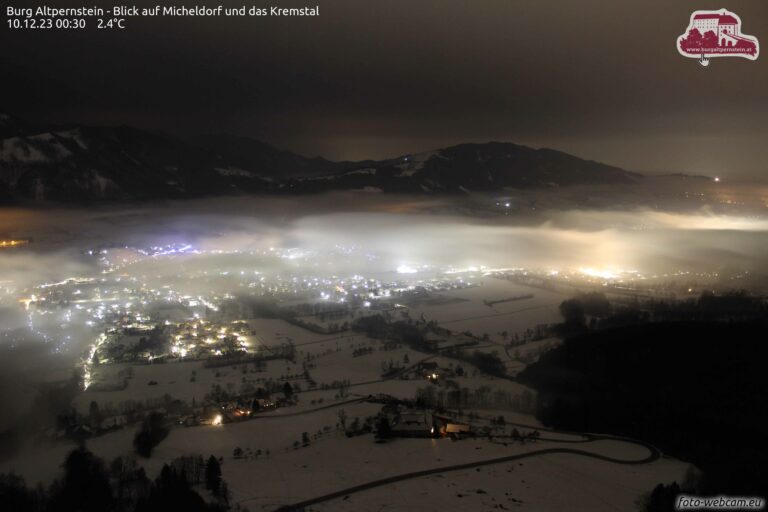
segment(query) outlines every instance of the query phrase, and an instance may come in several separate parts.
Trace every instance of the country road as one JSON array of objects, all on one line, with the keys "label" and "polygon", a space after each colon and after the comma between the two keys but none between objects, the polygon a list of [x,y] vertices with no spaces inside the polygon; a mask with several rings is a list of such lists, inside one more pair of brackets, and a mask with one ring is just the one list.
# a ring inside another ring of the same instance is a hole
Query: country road
[{"label": "country road", "polygon": [[[564,431],[533,425],[511,422],[506,425],[537,430],[543,432],[579,436],[583,439],[570,440],[540,437],[539,441],[550,442],[586,444],[602,440],[615,440],[642,446],[650,453],[645,457],[638,459],[620,459],[575,448],[548,448],[529,452],[454,465],[445,466],[391,476],[361,484],[292,504],[279,506],[275,512],[298,512],[309,506],[394,483],[426,476],[508,462],[544,455],[565,454],[587,457],[617,464],[630,465],[648,464],[657,460],[663,455],[655,446],[642,441],[613,435]],[[356,398],[325,405],[311,409],[285,414],[259,415],[256,420],[278,419],[309,414],[354,403],[361,403],[365,401],[364,397]],[[350,387],[390,380],[416,367],[422,362],[434,358],[436,354],[424,358],[395,375],[374,381],[350,384]]]},{"label": "country road", "polygon": [[[390,484],[431,475],[474,468],[519,460],[536,456],[556,454],[567,454],[592,458],[616,464],[631,465],[647,464],[658,460],[662,454],[655,446],[641,441],[612,435],[563,431],[527,424],[508,422],[508,425],[533,429],[545,432],[582,436],[581,440],[566,440],[546,438],[539,438],[539,441],[585,444],[602,440],[615,440],[638,445],[648,449],[649,455],[640,459],[620,459],[575,448],[550,448],[467,463],[440,467],[392,476],[376,480],[277,508],[275,512],[298,512],[309,506]],[[364,402],[365,398],[361,397],[293,413],[260,416],[258,419],[275,419],[314,413],[318,411],[342,406],[347,404]],[[395,375],[374,381],[350,384],[350,387],[390,380],[416,367],[422,362],[434,358],[436,354],[424,358]]]},{"label": "country road", "polygon": [[[548,448],[517,454],[460,464],[445,466],[390,476],[354,486],[277,508],[275,512],[299,512],[312,505],[345,497],[352,494],[395,483],[432,475],[515,461],[532,457],[556,454],[565,454],[586,457],[624,465],[637,465],[650,463],[659,459],[663,455],[656,447],[642,441],[612,435],[562,431],[539,426],[510,422],[506,422],[509,425],[557,434],[580,436],[582,439],[570,440],[540,437],[538,441],[565,443],[586,444],[602,440],[615,440],[642,446],[648,450],[648,456],[638,459],[620,459],[576,448]],[[361,397],[334,403],[311,409],[287,414],[261,415],[257,419],[268,420],[303,415],[355,403],[365,402],[365,397]],[[379,379],[348,384],[352,387],[384,382],[395,379],[417,368],[422,363],[432,359],[441,354],[431,354],[392,375]],[[324,342],[344,338],[349,336],[340,336],[332,338],[319,340],[310,343]],[[304,390],[298,393],[305,393],[311,390]]]},{"label": "country road", "polygon": [[514,461],[543,455],[562,454],[568,454],[592,458],[618,464],[629,465],[636,465],[654,462],[661,457],[661,452],[656,448],[646,443],[613,436],[605,436],[590,434],[590,442],[601,440],[619,440],[641,445],[649,450],[648,456],[640,459],[619,459],[578,449],[566,448],[551,448],[461,464],[440,467],[392,476],[376,480],[292,504],[279,507],[275,512],[298,512],[309,506],[343,497],[378,487],[416,478],[449,472],[476,468],[484,466]]}]

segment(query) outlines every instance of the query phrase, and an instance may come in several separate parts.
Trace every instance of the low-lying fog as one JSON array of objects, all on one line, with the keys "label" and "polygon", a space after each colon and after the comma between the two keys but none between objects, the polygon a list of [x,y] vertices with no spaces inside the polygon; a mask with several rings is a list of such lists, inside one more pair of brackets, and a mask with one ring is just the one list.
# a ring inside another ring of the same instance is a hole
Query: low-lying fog
[{"label": "low-lying fog", "polygon": [[[655,202],[615,204],[599,209],[572,201],[561,202],[545,195],[505,198],[473,197],[435,199],[356,193],[284,198],[228,198],[114,208],[68,209],[0,209],[0,238],[31,238],[33,243],[17,248],[0,250],[0,336],[26,327],[26,317],[17,298],[26,288],[75,276],[96,276],[100,271],[96,259],[83,253],[93,247],[142,247],[171,244],[190,244],[199,250],[245,251],[237,258],[249,258],[248,251],[295,248],[298,258],[281,261],[262,271],[287,270],[297,273],[395,272],[398,268],[487,266],[493,268],[527,267],[538,269],[633,269],[648,274],[676,271],[750,271],[755,278],[768,274],[768,215],[759,213],[766,208],[752,201],[750,208],[721,207],[739,203],[737,193],[728,193],[730,203],[715,199],[713,203],[697,200],[683,208],[660,208]],[[72,353],[53,356],[38,342],[11,350],[0,346],[0,407],[9,412],[27,387],[26,377],[38,381],[68,374],[84,345],[73,344]],[[181,287],[185,270],[226,268],[233,261],[231,254],[205,254],[168,258],[150,258],[140,264],[145,279],[174,274]],[[13,424],[10,412],[0,426],[0,431]],[[191,280],[186,286],[198,286]]]},{"label": "low-lying fog", "polygon": [[[295,198],[245,198],[191,201],[136,208],[77,210],[0,210],[0,235],[33,238],[32,245],[0,252],[0,284],[19,288],[92,272],[93,258],[84,258],[82,250],[103,246],[145,246],[188,243],[202,250],[263,250],[271,247],[318,252],[317,263],[327,262],[326,254],[352,251],[359,260],[331,260],[328,272],[347,272],[359,268],[370,272],[392,271],[402,266],[476,266],[499,267],[635,269],[648,274],[681,270],[710,271],[727,268],[764,274],[768,269],[768,216],[757,216],[752,212],[715,213],[709,206],[675,212],[639,207],[619,210],[571,209],[552,210],[496,207],[493,199],[431,200],[364,194],[338,194]],[[160,258],[149,264],[162,265]]]}]

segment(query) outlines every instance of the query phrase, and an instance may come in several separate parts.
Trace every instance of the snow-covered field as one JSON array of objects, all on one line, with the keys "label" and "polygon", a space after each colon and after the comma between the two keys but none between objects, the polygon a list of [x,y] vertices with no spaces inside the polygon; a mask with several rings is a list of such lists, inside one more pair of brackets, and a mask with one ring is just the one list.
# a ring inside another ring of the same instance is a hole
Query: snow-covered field
[{"label": "snow-covered field", "polygon": [[[575,448],[606,456],[630,460],[644,458],[649,451],[640,446],[619,441],[601,440],[583,443],[540,441],[533,443],[491,443],[485,440],[401,439],[379,444],[369,435],[349,439],[336,429],[338,408],[330,408],[302,414],[284,416],[279,412],[252,421],[234,424],[173,429],[169,437],[160,444],[151,458],[140,460],[150,475],[157,475],[163,463],[193,452],[223,457],[223,475],[232,493],[232,501],[253,510],[267,510],[395,475],[553,448]],[[452,471],[391,484],[313,506],[312,510],[481,510],[499,505],[524,510],[632,510],[637,499],[660,482],[680,481],[688,467],[686,463],[664,458],[649,464],[622,465],[573,454],[547,454],[466,470]],[[9,466],[31,481],[51,479],[59,473],[58,463],[73,446],[67,443],[54,446],[37,446]],[[131,453],[132,429],[126,429],[88,441],[89,448],[107,460]],[[375,414],[379,407],[374,404],[344,404],[343,408],[350,418]],[[314,433],[324,427],[330,429],[307,447],[292,448],[293,442],[300,439],[302,432]],[[235,459],[232,451],[238,447],[251,454],[261,449],[262,455]],[[573,441],[574,437],[544,433],[548,437]],[[535,423],[534,419],[518,415],[513,419]]]},{"label": "snow-covered field", "polygon": [[[377,415],[382,404],[358,401],[370,395],[386,394],[403,399],[413,399],[419,389],[433,386],[417,371],[395,378],[383,378],[383,368],[391,362],[401,368],[413,367],[421,361],[437,362],[440,371],[462,365],[465,375],[449,377],[461,388],[476,390],[483,387],[517,396],[532,392],[515,381],[486,376],[469,363],[399,345],[383,350],[382,342],[348,330],[337,334],[317,334],[278,319],[247,319],[256,345],[267,351],[291,342],[296,348],[295,362],[275,358],[262,366],[248,363],[208,368],[203,361],[170,361],[152,364],[108,364],[93,367],[93,385],[75,398],[74,406],[85,415],[93,401],[102,409],[119,408],[127,402],[160,400],[165,396],[200,405],[215,385],[234,395],[246,395],[270,380],[282,384],[286,380],[299,387],[298,404],[259,414],[249,421],[191,427],[174,426],[149,459],[139,459],[150,477],[157,475],[163,465],[180,456],[199,453],[223,458],[222,472],[232,494],[231,501],[253,511],[268,510],[392,476],[553,448],[574,448],[619,459],[642,459],[649,451],[641,446],[614,440],[586,440],[571,434],[543,432],[540,441],[524,443],[482,439],[398,439],[378,444],[371,433],[348,439],[339,427],[341,409],[349,422]],[[632,510],[636,501],[658,483],[681,479],[688,464],[667,459],[639,465],[623,465],[574,454],[545,454],[476,468],[448,471],[393,483],[310,506],[317,511],[464,510]],[[504,280],[478,275],[472,287],[439,292],[440,300],[411,304],[407,310],[412,320],[432,320],[455,333],[468,331],[478,344],[467,349],[498,353],[511,375],[525,367],[523,359],[532,358],[560,341],[552,337],[509,347],[506,343],[541,325],[559,321],[558,304],[567,297],[555,292],[529,288]],[[49,482],[60,474],[60,463],[75,444],[62,441],[29,444],[14,457],[0,462],[0,472],[13,471],[25,477],[29,483]],[[107,461],[133,453],[134,425],[87,440],[87,447]],[[488,425],[487,418],[503,415],[508,422],[539,426],[536,419],[520,410],[472,410],[482,417],[469,423]],[[340,380],[350,383],[344,394],[330,385]],[[300,446],[303,432],[311,438],[309,446]],[[303,372],[308,371],[317,387],[311,388]],[[246,452],[244,457],[234,458],[236,447]],[[353,351],[371,348],[371,352],[355,356]],[[520,427],[523,436],[532,430]]]},{"label": "snow-covered field", "polygon": [[560,512],[566,510],[586,510],[594,512],[630,511],[638,509],[637,501],[660,481],[681,481],[687,466],[677,461],[663,459],[651,464],[636,466],[624,466],[566,454],[553,454],[473,469],[433,475],[380,487],[361,493],[311,506],[309,510],[327,512],[350,512],[364,510],[381,512],[438,510],[448,512],[464,512],[470,510],[518,510],[544,512]]},{"label": "snow-covered field", "polygon": [[[469,331],[476,335],[488,334],[493,340],[501,341],[500,333],[505,331],[510,334],[521,333],[529,328],[534,328],[540,324],[548,324],[561,321],[557,306],[569,296],[557,292],[527,287],[508,281],[491,277],[480,277],[475,281],[479,286],[441,292],[445,296],[463,299],[466,301],[433,306],[413,307],[411,317],[418,318],[422,312],[427,320],[435,320],[442,326],[457,332]],[[497,303],[489,307],[483,301],[497,301],[533,294],[533,298]]]}]

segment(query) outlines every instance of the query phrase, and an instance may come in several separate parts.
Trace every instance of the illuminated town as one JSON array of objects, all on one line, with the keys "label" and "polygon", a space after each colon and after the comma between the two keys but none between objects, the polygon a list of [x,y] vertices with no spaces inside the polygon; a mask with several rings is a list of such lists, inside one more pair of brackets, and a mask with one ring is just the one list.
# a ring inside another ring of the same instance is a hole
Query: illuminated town
[{"label": "illuminated town", "polygon": [[[525,379],[540,361],[575,333],[599,333],[635,323],[648,326],[707,317],[729,322],[759,319],[765,310],[765,286],[754,266],[710,266],[710,258],[693,259],[688,268],[654,264],[659,259],[625,257],[644,253],[645,238],[663,236],[668,227],[712,241],[704,219],[695,215],[662,216],[643,214],[625,231],[552,231],[549,226],[536,227],[536,239],[571,245],[568,256],[549,261],[546,251],[532,256],[524,251],[532,229],[513,225],[491,231],[493,244],[515,243],[521,250],[519,257],[499,258],[504,250],[474,250],[475,230],[456,224],[447,229],[439,222],[410,225],[419,235],[403,234],[398,224],[388,225],[367,248],[364,230],[359,232],[359,243],[279,245],[247,231],[197,241],[136,245],[109,242],[46,255],[46,239],[6,254],[60,264],[46,281],[19,276],[2,280],[0,306],[24,322],[2,333],[5,350],[20,354],[32,343],[45,348],[38,361],[59,360],[60,388],[70,393],[71,406],[57,412],[55,423],[29,427],[43,449],[66,450],[71,442],[114,443],[119,455],[122,437],[134,438],[132,452],[145,459],[156,447],[140,436],[163,432],[156,456],[173,464],[189,464],[185,454],[212,451],[227,464],[226,477],[236,499],[244,499],[248,474],[275,463],[291,465],[300,475],[308,450],[320,450],[319,461],[341,452],[353,469],[366,466],[357,454],[379,446],[409,460],[429,460],[428,468],[445,466],[432,451],[438,445],[462,461],[478,459],[486,448],[503,446],[508,457],[527,457],[543,446],[565,447],[574,442],[595,444],[586,450],[647,450],[634,441],[552,430],[535,417],[542,403]],[[648,485],[662,473],[673,479],[688,470],[682,462],[660,468],[650,461],[642,474],[621,476]],[[762,220],[724,215],[709,218],[710,227],[758,232]],[[430,243],[443,229],[447,238],[462,233],[451,254],[432,253]],[[275,475],[269,485],[288,489],[291,480]],[[257,499],[259,509],[274,510],[269,499]],[[593,256],[595,244],[613,252]],[[324,237],[341,239],[330,225]],[[37,457],[38,448],[30,448],[22,457]],[[657,460],[658,452],[653,448],[647,460]]]},{"label": "illuminated town", "polygon": [[319,0],[317,5],[180,5],[105,5],[88,5],[2,7],[0,126],[0,509],[15,512],[665,512],[699,509],[764,510],[768,429],[768,198],[766,126],[768,69],[758,47],[768,19],[768,2],[746,1],[715,10],[685,2],[615,2]]}]

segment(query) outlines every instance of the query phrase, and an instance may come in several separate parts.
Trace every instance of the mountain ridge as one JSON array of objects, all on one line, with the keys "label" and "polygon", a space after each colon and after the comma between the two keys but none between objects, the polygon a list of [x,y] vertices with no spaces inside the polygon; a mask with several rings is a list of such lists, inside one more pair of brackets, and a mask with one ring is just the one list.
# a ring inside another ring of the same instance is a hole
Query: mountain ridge
[{"label": "mountain ridge", "polygon": [[357,189],[405,193],[455,193],[499,190],[507,187],[518,188],[552,187],[585,184],[614,184],[631,183],[643,178],[640,174],[547,148],[537,149],[508,142],[466,143],[422,153],[381,160],[338,162],[319,157],[306,157],[251,138],[218,133],[185,139],[128,126],[96,126],[74,125],[33,128],[14,117],[0,113],[0,199],[3,203],[22,202],[82,202],[190,198],[216,195],[257,193],[294,194],[316,193],[342,189]]}]

